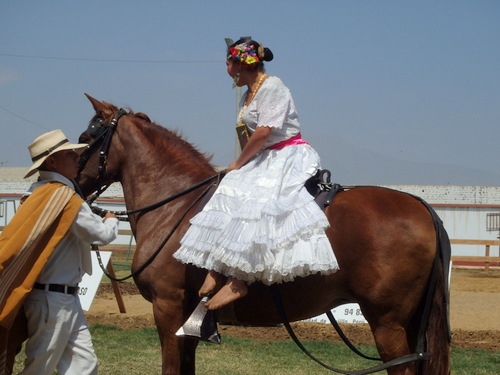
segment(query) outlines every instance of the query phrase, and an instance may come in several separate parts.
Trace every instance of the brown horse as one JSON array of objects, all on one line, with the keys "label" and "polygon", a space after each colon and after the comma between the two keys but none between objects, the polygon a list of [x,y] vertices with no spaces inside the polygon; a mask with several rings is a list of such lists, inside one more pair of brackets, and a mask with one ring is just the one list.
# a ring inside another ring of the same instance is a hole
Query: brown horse
[{"label": "brown horse", "polygon": [[[325,211],[331,225],[327,232],[340,266],[338,273],[327,276],[314,275],[278,285],[284,308],[291,322],[319,315],[341,304],[352,302],[358,303],[371,328],[381,358],[386,361],[415,352],[426,293],[431,290],[431,309],[424,325],[425,349],[429,356],[428,360],[403,364],[386,370],[390,375],[419,374],[446,375],[450,373],[449,361],[450,355],[447,302],[447,266],[438,256],[438,236],[431,211],[419,199],[404,193],[373,187],[360,187],[339,192]],[[118,114],[118,107],[88,97],[96,112],[87,131],[82,134],[81,141],[90,141],[91,147],[78,181],[85,195],[116,180],[122,183],[127,210],[132,210],[151,205],[192,186],[216,173],[206,156],[173,132],[153,123],[144,115],[131,112]],[[199,301],[197,293],[207,271],[179,263],[172,256],[189,224],[188,219],[195,213],[193,207],[151,264],[134,277],[141,294],[151,303],[162,347],[163,374],[195,374],[196,340],[176,337],[175,333],[188,317]],[[138,269],[162,243],[167,233],[200,193],[201,188],[156,209],[128,215],[137,244],[132,270]],[[281,322],[268,287],[255,282],[250,287],[248,295],[216,313],[219,321],[260,325],[272,325]],[[435,288],[428,289],[435,260],[437,260]],[[99,137],[99,132],[112,127],[107,137]]]}]

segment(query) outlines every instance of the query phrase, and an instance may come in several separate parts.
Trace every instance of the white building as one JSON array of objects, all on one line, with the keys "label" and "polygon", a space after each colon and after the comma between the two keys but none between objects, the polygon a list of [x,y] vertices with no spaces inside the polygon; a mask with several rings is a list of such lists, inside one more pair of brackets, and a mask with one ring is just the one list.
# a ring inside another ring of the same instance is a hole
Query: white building
[{"label": "white building", "polygon": [[[500,236],[500,187],[476,186],[442,186],[420,185],[391,185],[386,187],[416,195],[428,202],[436,211],[442,220],[450,238],[451,239],[486,240],[497,240]],[[13,215],[19,204],[19,200],[23,192],[27,190],[32,182],[36,180],[36,175],[27,180],[22,179],[28,168],[8,168],[2,167],[0,171],[0,227],[5,226]],[[102,196],[99,205],[106,209],[121,211],[125,210],[122,191],[119,184],[113,184]],[[485,256],[485,246],[469,245],[452,245],[452,256]],[[131,240],[129,236],[122,235],[116,240],[122,244],[129,244]],[[490,256],[500,256],[498,247],[492,247]],[[120,229],[125,230],[129,229],[128,223],[120,222]]]}]

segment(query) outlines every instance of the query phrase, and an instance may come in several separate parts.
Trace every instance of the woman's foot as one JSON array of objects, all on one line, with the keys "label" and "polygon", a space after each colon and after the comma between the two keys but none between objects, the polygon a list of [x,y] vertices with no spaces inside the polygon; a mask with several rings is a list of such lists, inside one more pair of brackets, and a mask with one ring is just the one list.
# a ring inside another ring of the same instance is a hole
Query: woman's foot
[{"label": "woman's foot", "polygon": [[215,310],[220,308],[234,301],[247,295],[248,293],[248,287],[244,281],[232,278],[229,278],[228,282],[205,304],[208,310]]},{"label": "woman's foot", "polygon": [[209,270],[203,283],[198,293],[200,297],[202,297],[209,294],[213,292],[217,284],[221,277],[221,275],[216,272],[212,270]]}]

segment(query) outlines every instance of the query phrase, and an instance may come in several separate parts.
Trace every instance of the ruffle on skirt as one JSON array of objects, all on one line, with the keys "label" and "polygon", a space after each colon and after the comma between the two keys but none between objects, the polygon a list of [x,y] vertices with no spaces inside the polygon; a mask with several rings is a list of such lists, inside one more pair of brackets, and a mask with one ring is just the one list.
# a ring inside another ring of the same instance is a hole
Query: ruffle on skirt
[{"label": "ruffle on skirt", "polygon": [[239,170],[232,171],[225,176],[214,195],[201,212],[191,219],[191,225],[181,242],[181,247],[173,256],[180,261],[250,282],[259,281],[268,284],[290,281],[299,276],[303,277],[315,273],[329,274],[338,271],[338,265],[330,243],[324,232],[328,225],[327,218],[304,187],[305,181],[314,174],[319,167],[319,158],[316,152],[308,145],[286,147],[281,150],[267,150],[262,152]]}]

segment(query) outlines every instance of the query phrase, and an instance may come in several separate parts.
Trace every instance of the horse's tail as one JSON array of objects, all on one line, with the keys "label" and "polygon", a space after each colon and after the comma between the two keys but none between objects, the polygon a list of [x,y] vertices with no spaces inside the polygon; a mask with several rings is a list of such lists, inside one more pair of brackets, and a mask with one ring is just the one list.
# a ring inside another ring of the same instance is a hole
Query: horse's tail
[{"label": "horse's tail", "polygon": [[434,264],[435,280],[435,284],[431,281],[430,288],[434,288],[431,305],[426,326],[425,337],[426,346],[425,350],[429,355],[427,360],[422,362],[419,374],[426,375],[450,375],[451,333],[449,321],[449,279],[451,248],[449,239],[441,221],[434,211],[430,209],[435,222],[437,238],[437,258]]}]

